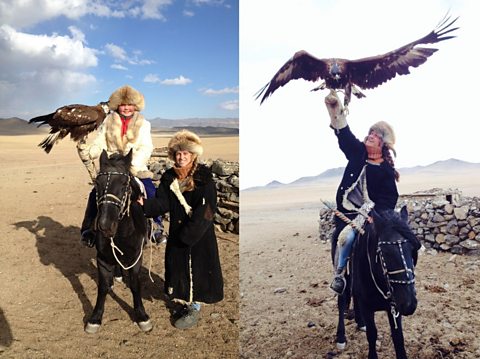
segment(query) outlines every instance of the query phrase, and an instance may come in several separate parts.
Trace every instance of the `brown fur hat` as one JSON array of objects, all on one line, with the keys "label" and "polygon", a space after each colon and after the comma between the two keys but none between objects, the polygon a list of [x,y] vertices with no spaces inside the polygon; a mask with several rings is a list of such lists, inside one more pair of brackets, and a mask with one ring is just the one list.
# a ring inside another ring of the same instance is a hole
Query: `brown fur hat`
[{"label": "brown fur hat", "polygon": [[188,151],[197,156],[201,156],[203,153],[203,147],[200,138],[194,133],[190,131],[186,130],[181,130],[173,135],[168,144],[168,155],[171,160],[175,161],[175,155],[177,151]]},{"label": "brown fur hat", "polygon": [[395,146],[395,134],[392,127],[386,122],[384,121],[379,121],[371,126],[369,130],[369,132],[374,131],[381,137],[384,144],[385,145],[391,150],[395,153],[394,144]]},{"label": "brown fur hat", "polygon": [[116,111],[119,105],[124,104],[131,104],[135,105],[136,110],[139,111],[143,110],[144,106],[145,106],[144,97],[140,92],[133,88],[128,85],[119,88],[112,93],[109,99],[108,103],[110,110]]}]

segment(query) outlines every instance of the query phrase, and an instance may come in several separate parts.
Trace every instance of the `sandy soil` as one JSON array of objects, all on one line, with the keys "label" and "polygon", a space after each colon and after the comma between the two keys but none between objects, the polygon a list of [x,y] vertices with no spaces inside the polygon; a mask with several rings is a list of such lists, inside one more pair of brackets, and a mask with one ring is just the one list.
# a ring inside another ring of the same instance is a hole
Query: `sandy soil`
[{"label": "sandy soil", "polygon": [[[342,353],[334,346],[337,316],[336,298],[328,288],[331,278],[330,243],[318,240],[318,218],[321,199],[332,200],[338,183],[333,183],[322,185],[245,191],[241,192],[240,293],[240,358],[321,358],[362,359],[366,358],[368,348],[365,333],[357,330],[353,321],[347,321],[347,347]],[[420,256],[416,272],[419,304],[414,316],[404,317],[404,332],[407,353],[410,359],[428,359],[439,358],[472,359],[480,357],[480,323],[478,316],[480,301],[478,294],[480,290],[480,258],[455,256],[444,253],[433,254],[426,252]],[[477,174],[462,176],[438,178],[428,181],[421,178],[402,178],[401,194],[435,187],[459,187],[471,196],[480,194]],[[386,313],[375,314],[379,333],[379,358],[390,359],[395,357]]]},{"label": "sandy soil", "polygon": [[[239,314],[238,263],[238,235],[218,234],[218,240],[225,283],[225,300],[217,304],[203,306],[201,320],[196,328],[184,331],[177,330],[171,325],[163,294],[163,264],[164,246],[146,248],[142,273],[144,305],[154,324],[153,330],[145,335],[131,321],[132,303],[130,291],[122,284],[116,284],[111,295],[107,297],[103,324],[97,335],[87,335],[83,330],[84,322],[92,310],[96,297],[96,281],[95,250],[81,246],[79,238],[79,228],[90,188],[88,175],[79,159],[73,143],[67,139],[58,144],[48,156],[36,146],[45,135],[26,136],[0,136],[0,189],[3,197],[0,211],[1,254],[0,279],[0,357],[5,358],[230,358],[238,357]],[[238,137],[218,138],[204,138],[205,158],[221,158],[238,161]],[[156,147],[166,146],[167,138],[154,137]],[[149,279],[149,267],[154,283]]]}]

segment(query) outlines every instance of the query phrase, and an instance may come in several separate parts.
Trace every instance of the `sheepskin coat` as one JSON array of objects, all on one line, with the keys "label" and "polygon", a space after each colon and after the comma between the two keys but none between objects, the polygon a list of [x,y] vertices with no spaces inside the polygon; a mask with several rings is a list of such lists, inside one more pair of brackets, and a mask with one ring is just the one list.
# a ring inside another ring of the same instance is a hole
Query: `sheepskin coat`
[{"label": "sheepskin coat", "polygon": [[154,217],[170,211],[170,225],[165,257],[165,292],[172,300],[182,303],[202,302],[207,303],[214,303],[223,300],[223,280],[213,220],[217,205],[217,199],[215,186],[210,169],[204,165],[199,164],[193,176],[195,187],[192,191],[185,191],[181,193],[175,186],[177,179],[173,169],[169,169],[162,175],[161,182],[153,199],[146,199],[144,203],[144,211],[147,217]]},{"label": "sheepskin coat", "polygon": [[130,120],[125,135],[122,136],[122,121],[118,112],[111,112],[106,118],[98,130],[98,135],[91,145],[89,152],[91,158],[94,159],[98,158],[103,150],[106,150],[109,155],[115,152],[119,152],[125,155],[133,148],[133,153],[131,171],[132,174],[140,178],[151,178],[151,173],[148,171],[147,164],[153,150],[153,144],[151,134],[151,124],[139,112],[135,111],[133,116]]},{"label": "sheepskin coat", "polygon": [[395,177],[395,173],[393,168],[386,160],[379,164],[373,164],[367,161],[368,156],[365,144],[355,137],[348,126],[339,130],[335,130],[335,133],[338,138],[339,147],[345,155],[348,161],[340,184],[337,191],[336,197],[337,209],[344,213],[348,212],[344,207],[342,203],[345,193],[358,179],[362,170],[366,165],[366,179],[368,194],[369,198],[375,203],[375,209],[378,211],[389,209],[394,209],[398,198],[398,194]]}]

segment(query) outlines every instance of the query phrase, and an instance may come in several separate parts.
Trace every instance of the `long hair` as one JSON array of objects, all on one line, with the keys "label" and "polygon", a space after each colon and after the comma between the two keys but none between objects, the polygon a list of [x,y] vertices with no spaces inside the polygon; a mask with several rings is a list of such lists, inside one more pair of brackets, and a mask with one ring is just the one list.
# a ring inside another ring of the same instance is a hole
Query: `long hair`
[{"label": "long hair", "polygon": [[390,150],[387,145],[384,144],[382,147],[382,155],[383,159],[389,163],[393,169],[394,171],[395,180],[398,182],[399,182],[400,175],[398,171],[395,168],[395,166],[393,158],[391,154]]}]

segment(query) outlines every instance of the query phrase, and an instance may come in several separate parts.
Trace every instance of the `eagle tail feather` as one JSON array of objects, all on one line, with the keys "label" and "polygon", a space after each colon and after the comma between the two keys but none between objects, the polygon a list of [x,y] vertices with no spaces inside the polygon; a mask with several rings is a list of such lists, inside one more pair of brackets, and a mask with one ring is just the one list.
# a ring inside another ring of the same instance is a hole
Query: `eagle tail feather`
[{"label": "eagle tail feather", "polygon": [[46,153],[49,153],[55,144],[62,139],[65,135],[61,132],[57,132],[51,134],[44,139],[38,146],[44,149]]},{"label": "eagle tail feather", "polygon": [[36,126],[39,127],[43,125],[48,124],[49,124],[49,122],[52,118],[54,114],[55,113],[53,113],[49,114],[40,116],[30,119],[28,123],[30,124],[35,123],[40,123]]}]

